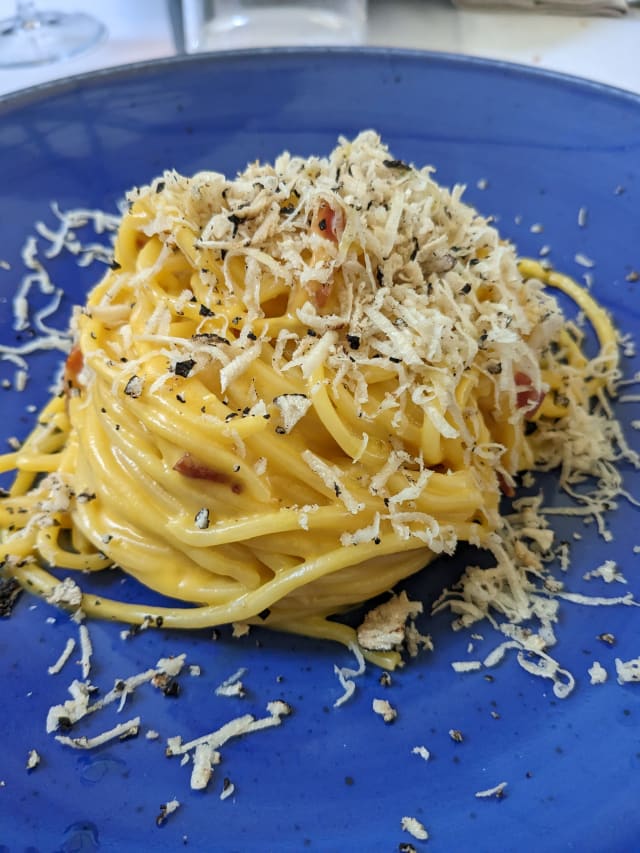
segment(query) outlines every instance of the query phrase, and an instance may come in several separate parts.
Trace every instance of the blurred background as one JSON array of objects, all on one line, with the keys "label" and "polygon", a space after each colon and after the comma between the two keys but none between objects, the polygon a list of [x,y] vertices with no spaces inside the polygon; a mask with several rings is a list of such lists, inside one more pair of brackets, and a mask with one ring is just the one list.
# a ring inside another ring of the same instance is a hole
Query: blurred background
[{"label": "blurred background", "polygon": [[[337,39],[342,43],[445,51],[516,62],[578,75],[640,93],[640,7],[627,0],[454,0],[402,0],[362,0],[366,7],[366,22],[357,32]],[[114,0],[98,3],[81,0],[42,0],[32,5],[37,11],[84,12],[98,19],[105,26],[100,40],[88,49],[72,57],[36,65],[0,67],[0,89],[0,95],[65,76],[123,64],[201,50],[224,49],[237,43],[227,36],[212,36],[210,25],[217,0]],[[16,13],[16,2],[0,0],[0,17],[4,22]],[[295,32],[295,43],[318,42],[318,34],[310,30]],[[269,44],[269,36],[262,31],[254,43]],[[0,31],[0,66],[4,63]]]}]

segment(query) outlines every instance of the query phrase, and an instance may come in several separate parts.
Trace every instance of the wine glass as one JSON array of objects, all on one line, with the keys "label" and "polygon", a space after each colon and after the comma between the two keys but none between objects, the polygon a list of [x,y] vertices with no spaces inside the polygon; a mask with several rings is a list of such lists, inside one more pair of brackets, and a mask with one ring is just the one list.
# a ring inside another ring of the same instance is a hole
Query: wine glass
[{"label": "wine glass", "polygon": [[0,20],[0,67],[29,66],[54,62],[80,53],[99,42],[106,34],[106,29],[100,21],[84,13],[68,13],[49,10],[38,11],[34,2],[23,2],[17,1],[15,16]]}]

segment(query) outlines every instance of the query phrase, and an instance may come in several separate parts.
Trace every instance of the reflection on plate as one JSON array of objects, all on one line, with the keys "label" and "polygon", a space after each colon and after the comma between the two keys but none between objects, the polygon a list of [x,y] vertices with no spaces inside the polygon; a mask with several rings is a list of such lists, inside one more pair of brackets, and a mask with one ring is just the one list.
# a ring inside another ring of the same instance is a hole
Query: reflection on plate
[{"label": "reflection on plate", "polygon": [[[484,656],[500,639],[489,625],[454,634],[447,614],[423,618],[419,627],[434,637],[435,651],[412,661],[384,687],[372,666],[359,678],[353,699],[335,709],[341,689],[332,667],[350,665],[350,654],[339,647],[254,630],[247,636],[143,632],[124,641],[119,625],[91,623],[94,652],[91,680],[107,692],[116,680],[146,669],[163,656],[183,653],[201,672],[183,672],[179,697],[164,696],[149,685],[137,690],[119,717],[112,707],[82,724],[87,735],[139,714],[141,735],[88,753],[66,749],[44,732],[47,709],[67,698],[66,687],[80,672],[74,656],[58,676],[46,673],[78,626],[40,601],[22,595],[11,618],[0,622],[0,653],[3,693],[0,724],[6,737],[0,779],[0,851],[24,849],[71,851],[210,849],[225,851],[396,850],[403,844],[437,851],[632,850],[639,834],[640,750],[637,735],[640,695],[637,686],[616,684],[614,660],[640,655],[640,615],[632,608],[563,606],[555,654],[579,682],[571,697],[562,701],[508,657],[492,672],[455,673],[450,662]],[[338,138],[373,126],[401,159],[435,164],[440,183],[468,183],[466,199],[497,219],[502,233],[516,242],[521,253],[536,255],[546,245],[555,266],[579,278],[585,271],[574,258],[581,253],[593,259],[593,291],[613,313],[622,332],[638,334],[640,322],[632,270],[637,264],[637,225],[640,206],[640,101],[631,95],[567,78],[476,60],[396,51],[245,52],[156,63],[66,81],[0,101],[0,256],[12,269],[0,269],[0,340],[12,342],[11,300],[20,267],[19,250],[36,220],[54,221],[49,203],[113,210],[126,189],[172,167],[189,174],[204,167],[233,173],[253,158],[269,160],[285,148],[300,154],[328,153]],[[196,737],[245,712],[264,717],[268,701],[283,698],[295,709],[283,726],[228,743],[208,790],[189,790],[190,768],[163,754],[167,736]],[[591,526],[573,544],[567,586],[578,591],[611,595],[601,581],[584,582],[583,574],[614,558],[629,581],[622,591],[640,594],[635,509],[623,503],[612,517],[613,544],[605,545]],[[57,356],[34,355],[26,391],[2,390],[3,437],[24,436],[56,370]],[[405,587],[428,605],[461,571],[464,556],[435,564]],[[98,273],[61,259],[51,266],[67,292],[64,309],[82,297]],[[245,698],[217,696],[214,688],[242,667]],[[371,709],[373,698],[388,698],[398,710],[398,719],[387,727]],[[429,841],[417,841],[400,827],[404,816],[416,817],[429,830]],[[587,671],[596,659],[610,672],[607,683],[592,687]],[[639,417],[637,404],[621,404],[619,415],[628,426]],[[182,806],[160,822],[161,805],[177,798]],[[506,781],[503,798],[473,796]],[[38,767],[25,769],[32,748],[42,757]],[[624,363],[629,376],[639,367],[631,354]],[[221,801],[225,778],[236,787]],[[613,646],[597,639],[603,632],[615,636]],[[2,364],[2,379],[12,379],[10,366]],[[411,750],[426,746],[429,760]],[[572,539],[572,526],[559,533]]]}]

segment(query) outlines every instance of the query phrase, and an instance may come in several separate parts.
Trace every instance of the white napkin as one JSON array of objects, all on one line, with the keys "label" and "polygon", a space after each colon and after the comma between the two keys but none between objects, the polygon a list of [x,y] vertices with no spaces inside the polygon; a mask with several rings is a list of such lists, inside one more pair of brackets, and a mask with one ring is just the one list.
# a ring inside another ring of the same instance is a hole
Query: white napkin
[{"label": "white napkin", "polygon": [[507,8],[572,15],[597,16],[620,16],[627,13],[628,7],[626,0],[453,0],[454,5],[460,8],[473,9],[486,9]]}]

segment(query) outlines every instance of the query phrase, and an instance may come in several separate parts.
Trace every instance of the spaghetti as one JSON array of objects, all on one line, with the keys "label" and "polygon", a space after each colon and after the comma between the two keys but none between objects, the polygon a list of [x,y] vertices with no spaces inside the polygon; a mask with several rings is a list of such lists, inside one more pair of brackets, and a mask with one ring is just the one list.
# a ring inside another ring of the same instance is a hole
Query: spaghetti
[{"label": "spaghetti", "polygon": [[[372,131],[342,142],[327,159],[280,156],[273,165],[252,164],[232,181],[214,172],[186,178],[171,171],[131,195],[117,235],[114,264],[73,319],[74,346],[66,362],[63,388],[40,415],[37,427],[21,448],[2,457],[2,470],[17,470],[15,482],[0,504],[1,556],[9,573],[41,595],[51,596],[60,582],[50,568],[91,573],[117,565],[148,587],[176,600],[176,606],[150,607],[82,594],[82,611],[135,624],[153,619],[169,627],[201,627],[241,621],[352,643],[354,631],[328,617],[389,589],[462,541],[494,549],[501,526],[500,496],[513,491],[518,471],[562,465],[562,424],[590,417],[591,401],[611,389],[617,363],[616,336],[607,315],[575,283],[517,258],[490,223],[461,201],[462,188],[446,191],[430,174],[394,159]],[[579,333],[565,318],[545,285],[565,290],[589,316],[601,341],[601,353],[589,361],[582,352]],[[387,667],[398,661],[395,652],[368,654]]]}]

